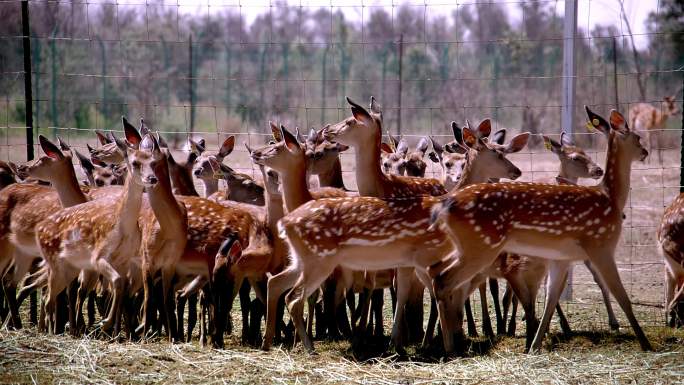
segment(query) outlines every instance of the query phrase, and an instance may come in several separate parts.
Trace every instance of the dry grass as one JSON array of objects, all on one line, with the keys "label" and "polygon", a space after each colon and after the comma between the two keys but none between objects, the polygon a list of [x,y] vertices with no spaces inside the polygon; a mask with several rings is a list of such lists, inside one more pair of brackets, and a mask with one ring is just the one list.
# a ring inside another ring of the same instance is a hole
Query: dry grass
[{"label": "dry grass", "polygon": [[291,350],[279,349],[267,352],[240,346],[235,339],[229,339],[225,351],[198,347],[196,343],[172,345],[161,341],[142,343],[117,343],[88,338],[76,339],[66,336],[43,336],[29,330],[16,332],[0,331],[0,356],[0,383],[185,383],[373,383],[387,384],[412,383],[583,383],[637,383],[652,384],[681,382],[684,377],[684,332],[660,328],[649,328],[647,332],[657,352],[642,353],[631,334],[584,333],[569,339],[549,338],[544,353],[533,355],[521,354],[524,340],[520,338],[505,338],[482,354],[467,353],[465,357],[442,362],[414,354],[413,359],[403,360],[391,355],[360,362],[353,359],[348,344],[319,342],[317,355],[307,355],[298,346]]}]

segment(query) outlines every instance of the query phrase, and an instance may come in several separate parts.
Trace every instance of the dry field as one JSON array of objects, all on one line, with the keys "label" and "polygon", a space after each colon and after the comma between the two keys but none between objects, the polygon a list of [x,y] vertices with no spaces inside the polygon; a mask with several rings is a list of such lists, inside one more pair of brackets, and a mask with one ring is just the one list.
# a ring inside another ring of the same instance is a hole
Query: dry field
[{"label": "dry field", "polygon": [[[607,320],[598,288],[584,267],[578,265],[574,271],[572,300],[564,304],[575,335],[569,339],[560,335],[554,319],[551,338],[547,338],[544,352],[534,355],[524,355],[524,324],[520,321],[516,338],[502,338],[493,344],[475,339],[466,355],[443,362],[435,352],[410,350],[408,359],[381,352],[384,341],[369,343],[363,359],[353,352],[348,343],[317,341],[318,355],[308,355],[299,347],[284,347],[265,352],[240,345],[238,337],[227,338],[225,351],[202,348],[196,343],[171,345],[158,339],[139,343],[103,341],[93,335],[84,339],[74,339],[68,336],[48,336],[37,334],[33,328],[16,332],[0,329],[0,383],[218,383],[225,382],[256,383],[521,383],[643,383],[647,384],[684,382],[684,330],[672,330],[664,327],[663,292],[663,265],[655,249],[655,229],[663,209],[679,191],[679,151],[671,150],[664,154],[664,165],[654,162],[633,165],[632,192],[625,211],[627,217],[617,258],[623,281],[635,305],[637,316],[656,349],[652,354],[641,352],[617,304],[613,304],[621,322],[621,332],[608,332]],[[550,180],[557,168],[555,157],[541,148],[510,157],[523,171],[523,180]],[[252,169],[241,144],[236,153],[229,156],[226,163],[244,171]],[[348,186],[353,189],[353,154],[346,154],[342,160]],[[2,146],[0,158],[20,159],[23,148]],[[599,143],[589,154],[602,166],[605,143]],[[385,316],[386,334],[389,330],[391,313],[388,309]],[[239,329],[237,309],[232,322]],[[675,148],[679,142],[678,138],[669,142]],[[215,148],[215,135],[208,148]],[[262,138],[251,140],[259,144]]]}]

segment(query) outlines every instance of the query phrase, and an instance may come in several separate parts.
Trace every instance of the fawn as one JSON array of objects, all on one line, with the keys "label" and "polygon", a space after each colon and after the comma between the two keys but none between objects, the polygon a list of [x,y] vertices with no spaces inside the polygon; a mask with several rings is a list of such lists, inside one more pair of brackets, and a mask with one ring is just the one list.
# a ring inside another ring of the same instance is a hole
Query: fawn
[{"label": "fawn", "polygon": [[661,132],[665,127],[669,117],[677,115],[680,111],[676,105],[674,96],[665,96],[661,107],[656,107],[648,103],[638,103],[632,106],[629,111],[629,126],[636,130],[644,133],[649,152],[652,152],[653,146],[652,139],[655,135],[656,147],[658,154],[658,160],[662,165],[662,152],[660,146],[662,133]]}]

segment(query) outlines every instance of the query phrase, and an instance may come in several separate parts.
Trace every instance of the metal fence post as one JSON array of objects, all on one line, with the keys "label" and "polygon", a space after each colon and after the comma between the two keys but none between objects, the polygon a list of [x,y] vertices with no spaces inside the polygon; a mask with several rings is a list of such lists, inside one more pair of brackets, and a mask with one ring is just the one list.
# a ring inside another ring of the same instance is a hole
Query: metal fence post
[{"label": "metal fence post", "polygon": [[[22,11],[23,54],[25,106],[25,122],[26,127],[25,131],[26,139],[26,157],[28,161],[34,159],[33,138],[33,111],[31,58],[30,26],[28,0],[23,0],[21,5]],[[30,322],[35,325],[37,322],[37,295],[34,291],[30,297]]]},{"label": "metal fence post", "polygon": [[[574,115],[575,109],[576,60],[575,49],[575,41],[577,33],[577,20],[578,4],[577,0],[565,0],[565,7],[564,24],[563,73],[562,98],[562,128],[566,133],[572,134],[575,123]],[[567,276],[567,285],[560,298],[566,300],[572,299],[572,289],[573,267],[571,267]]]}]

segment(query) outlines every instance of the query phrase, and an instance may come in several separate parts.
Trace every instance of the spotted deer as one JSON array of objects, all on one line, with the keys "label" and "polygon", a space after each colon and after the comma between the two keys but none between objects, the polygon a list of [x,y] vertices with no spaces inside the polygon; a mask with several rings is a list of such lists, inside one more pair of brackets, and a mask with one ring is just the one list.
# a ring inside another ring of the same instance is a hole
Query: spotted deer
[{"label": "spotted deer", "polygon": [[123,185],[126,176],[125,174],[127,170],[124,163],[110,165],[97,161],[93,161],[82,154],[77,150],[73,150],[86,177],[85,185],[96,187],[100,187],[112,185]]},{"label": "spotted deer", "polygon": [[337,188],[348,191],[344,184],[342,169],[340,158],[340,153],[347,151],[349,147],[336,142],[331,142],[324,139],[322,133],[325,128],[318,131],[312,129],[304,143],[305,153],[307,160],[307,169],[309,173],[318,177],[319,187],[330,187]]},{"label": "spotted deer", "polygon": [[209,163],[213,169],[213,177],[223,179],[226,183],[227,187],[225,191],[220,190],[213,193],[207,198],[223,204],[231,202],[229,201],[247,203],[252,205],[261,206],[265,206],[265,187],[248,175],[238,172],[226,165],[212,158],[208,158]]},{"label": "spotted deer", "polygon": [[665,210],[657,233],[658,245],[659,251],[665,261],[666,271],[666,292],[665,305],[670,317],[668,321],[669,326],[674,327],[681,327],[684,322],[684,210],[684,194],[680,194]]},{"label": "spotted deer", "polygon": [[[313,347],[303,324],[303,299],[310,295],[337,266],[353,270],[377,270],[398,268],[397,285],[397,309],[403,309],[409,287],[405,284],[414,274],[414,268],[424,273],[427,267],[450,254],[452,247],[445,235],[438,230],[428,228],[430,208],[437,198],[425,194],[435,191],[435,181],[382,174],[380,163],[380,132],[377,119],[360,106],[353,104],[352,111],[354,116],[331,128],[336,131],[325,134],[332,139],[347,141],[356,147],[363,142],[375,143],[375,148],[357,152],[357,178],[360,192],[397,192],[383,199],[373,196],[320,199],[306,203],[284,217],[279,223],[280,235],[286,239],[291,251],[291,263],[284,271],[268,280],[268,315],[273,313],[274,299],[288,289],[292,288],[286,299],[293,320],[305,347],[311,351]],[[471,163],[462,181],[463,185],[485,181],[492,177],[504,177],[517,178],[521,173],[504,155],[503,151],[491,148],[467,128],[464,132],[465,142],[470,144]],[[400,327],[405,312],[396,310],[392,336],[393,341],[398,350],[402,347]],[[526,144],[529,134],[522,134],[511,142],[506,152],[519,151]],[[269,348],[273,332],[269,323],[262,348]],[[375,152],[375,157],[371,157],[368,150]],[[373,174],[375,178],[358,175]],[[373,166],[362,167],[364,162]]]},{"label": "spotted deer", "polygon": [[647,103],[638,103],[632,106],[629,111],[629,125],[636,130],[644,133],[649,152],[653,152],[653,145],[652,141],[654,136],[656,143],[656,149],[658,153],[658,162],[663,163],[662,154],[660,146],[662,133],[661,132],[666,126],[668,117],[678,115],[680,111],[676,105],[674,96],[667,96],[663,98],[662,106],[657,107]]},{"label": "spotted deer", "polygon": [[431,161],[440,165],[441,171],[441,175],[440,179],[444,184],[446,190],[451,191],[458,183],[462,174],[466,161],[465,153],[460,149],[463,147],[456,147],[461,152],[452,152],[448,151],[431,137],[430,140],[433,150],[428,156]]},{"label": "spotted deer", "polygon": [[203,182],[205,189],[205,197],[208,197],[219,191],[218,186],[218,180],[215,175],[219,170],[215,165],[221,165],[225,157],[229,155],[233,151],[235,142],[235,136],[232,135],[224,140],[219,149],[218,152],[210,154],[206,152],[199,157],[193,168],[193,172],[194,176]]},{"label": "spotted deer", "polygon": [[0,191],[0,228],[2,253],[0,263],[0,272],[11,262],[13,265],[12,273],[4,276],[3,282],[14,324],[17,328],[21,326],[18,308],[25,297],[31,291],[22,289],[17,299],[14,294],[16,287],[29,271],[41,254],[35,236],[36,225],[46,217],[62,208],[77,205],[87,201],[87,197],[79,187],[72,163],[71,151],[64,151],[44,137],[39,135],[39,141],[45,155],[28,163],[26,172],[28,177],[51,182],[54,187],[23,183],[11,185]]},{"label": "spotted deer", "polygon": [[622,285],[614,259],[615,248],[619,240],[623,218],[623,209],[629,193],[631,163],[636,160],[644,160],[649,152],[641,146],[639,136],[632,132],[621,114],[613,110],[610,115],[610,123],[585,107],[592,126],[609,136],[606,172],[602,181],[597,187],[527,183],[507,183],[477,184],[451,193],[433,207],[430,221],[447,233],[457,250],[454,255],[429,268],[438,304],[446,352],[454,351],[454,332],[458,332],[459,323],[449,319],[447,302],[450,298],[462,296],[456,294],[478,274],[491,266],[501,252],[517,253],[551,260],[547,285],[547,294],[543,318],[531,346],[532,351],[538,350],[566,279],[568,266],[574,260],[589,260],[600,275],[624,311],[643,350],[651,350],[651,346],[635,318],[630,301]]},{"label": "spotted deer", "polygon": [[[134,288],[140,285],[140,267],[141,263],[139,253],[142,235],[138,219],[140,215],[143,197],[143,188],[153,189],[158,181],[154,171],[155,163],[162,161],[161,153],[155,140],[148,135],[140,143],[137,136],[127,135],[128,146],[119,146],[129,171],[126,178],[123,191],[118,198],[96,200],[63,209],[43,220],[36,228],[36,236],[48,271],[48,282],[46,306],[48,317],[54,317],[56,296],[83,270],[97,273],[107,281],[112,294],[112,301],[107,316],[102,322],[102,330],[115,336],[119,333],[121,308],[126,291],[127,281],[139,282],[130,284]],[[123,125],[127,124],[124,118]]]},{"label": "spotted deer", "polygon": [[[282,126],[278,128],[271,122],[271,127],[274,132],[274,137],[281,137],[281,141],[253,150],[251,156],[254,162],[260,166],[270,168],[278,172],[286,212],[291,212],[306,202],[317,199],[336,197],[344,197],[348,195],[342,190],[334,188],[323,188],[310,191],[307,185],[307,158],[306,151],[300,144],[295,136]],[[334,310],[342,300],[336,297],[337,302],[333,306]],[[341,297],[342,292],[338,291],[338,297]],[[275,322],[275,318],[268,321]]]}]

